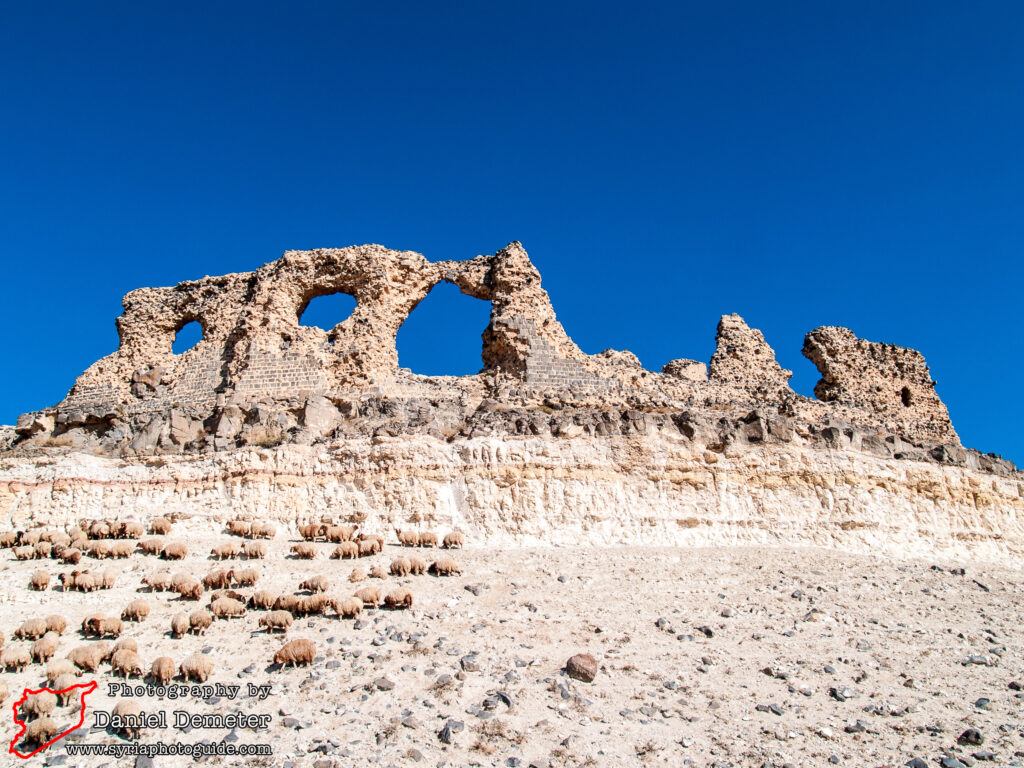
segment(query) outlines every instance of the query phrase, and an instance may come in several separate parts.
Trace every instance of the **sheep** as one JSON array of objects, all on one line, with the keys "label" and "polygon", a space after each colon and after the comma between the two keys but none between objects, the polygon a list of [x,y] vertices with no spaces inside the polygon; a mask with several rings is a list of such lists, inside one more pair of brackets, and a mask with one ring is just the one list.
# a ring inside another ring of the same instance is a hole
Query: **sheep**
[{"label": "sheep", "polygon": [[98,622],[96,627],[98,636],[103,637],[119,637],[123,629],[123,623],[121,619],[116,617],[105,617]]},{"label": "sheep", "polygon": [[117,571],[111,569],[107,569],[102,572],[102,589],[110,589],[114,587],[117,579]]},{"label": "sheep", "polygon": [[184,613],[179,613],[172,617],[171,626],[171,634],[176,638],[180,638],[190,630],[190,623],[188,615]]},{"label": "sheep", "polygon": [[280,595],[275,601],[273,605],[273,610],[285,610],[293,613],[297,613],[300,600],[299,596],[293,595]]},{"label": "sheep", "polygon": [[420,541],[419,542],[420,547],[429,547],[438,548],[438,540],[436,534],[432,532],[421,532],[419,536]]},{"label": "sheep", "polygon": [[159,555],[164,547],[164,541],[159,538],[150,538],[139,541],[136,549],[146,555]]},{"label": "sheep", "polygon": [[192,681],[203,683],[207,680],[211,673],[213,668],[212,662],[204,655],[200,653],[194,653],[186,658],[179,666],[179,671],[182,677],[187,681]]},{"label": "sheep", "polygon": [[203,585],[207,588],[214,589],[225,588],[231,586],[233,574],[231,570],[217,569],[204,576],[202,580]]},{"label": "sheep", "polygon": [[383,537],[377,534],[372,534],[360,533],[357,538],[360,541],[376,541],[378,546],[376,551],[380,552],[385,544]]},{"label": "sheep", "polygon": [[119,541],[112,544],[110,550],[111,556],[115,558],[127,558],[131,557],[136,547],[130,541]]},{"label": "sheep", "polygon": [[124,526],[122,534],[124,538],[133,539],[139,539],[144,533],[144,528],[139,522],[126,522]]},{"label": "sheep", "polygon": [[375,587],[365,587],[356,591],[354,596],[362,601],[364,605],[372,605],[373,608],[377,608],[382,599],[380,590]]},{"label": "sheep", "polygon": [[395,529],[396,535],[400,545],[407,547],[415,547],[420,545],[420,535],[415,531]]},{"label": "sheep", "polygon": [[211,625],[213,620],[213,615],[204,609],[200,609],[192,612],[189,616],[189,631],[194,634],[202,636]]},{"label": "sheep", "polygon": [[410,560],[404,557],[399,557],[391,562],[390,567],[390,574],[401,577],[408,576],[411,571],[412,565]]},{"label": "sheep", "polygon": [[116,654],[118,651],[125,650],[129,650],[138,653],[138,645],[136,640],[129,638],[123,638],[113,645],[112,651]]},{"label": "sheep", "polygon": [[309,639],[297,639],[287,643],[274,654],[273,663],[285,666],[306,666],[311,665],[316,653],[314,644]]},{"label": "sheep", "polygon": [[245,607],[243,603],[238,600],[226,597],[222,597],[212,602],[210,609],[213,614],[216,618],[225,618],[240,617],[245,615]]},{"label": "sheep", "polygon": [[4,531],[0,533],[0,547],[5,548],[12,548],[17,542],[18,538],[16,532],[12,531]]},{"label": "sheep", "polygon": [[254,586],[259,577],[259,575],[255,568],[245,568],[237,571],[232,571],[234,582],[239,586]]},{"label": "sheep", "polygon": [[171,532],[172,525],[169,519],[158,517],[150,521],[150,533],[158,535],[165,535]]},{"label": "sheep", "polygon": [[232,589],[222,589],[211,592],[209,600],[211,604],[217,600],[224,598],[229,598],[238,601],[245,602],[245,596],[242,594]]},{"label": "sheep", "polygon": [[464,536],[461,532],[453,531],[444,536],[443,543],[443,547],[447,549],[458,548],[462,548],[464,545]]},{"label": "sheep", "polygon": [[56,686],[55,684],[58,679],[63,676],[69,674],[77,677],[82,672],[67,658],[51,660],[47,665],[45,675],[49,687],[56,689],[67,686]]},{"label": "sheep", "polygon": [[417,556],[411,556],[407,558],[410,564],[410,573],[416,575],[421,575],[425,573],[428,566],[425,560]]},{"label": "sheep", "polygon": [[249,599],[249,604],[254,608],[265,610],[271,609],[277,599],[277,595],[269,590],[262,590],[257,592]]},{"label": "sheep", "polygon": [[47,628],[45,619],[29,619],[22,623],[18,629],[13,634],[14,639],[36,639],[43,636],[47,632]]},{"label": "sheep", "polygon": [[21,710],[25,720],[35,719],[49,714],[54,711],[57,705],[57,697],[50,691],[44,690],[37,693],[31,694],[27,694],[25,699],[21,706]]},{"label": "sheep", "polygon": [[14,548],[14,555],[17,560],[21,561],[33,559],[36,559],[37,553],[33,546],[19,546]]},{"label": "sheep", "polygon": [[303,615],[321,614],[332,604],[331,599],[321,592],[313,595],[299,598],[298,611]]},{"label": "sheep", "polygon": [[334,543],[338,543],[352,540],[355,534],[355,528],[351,526],[332,525],[328,527],[326,534],[327,540]]},{"label": "sheep", "polygon": [[173,541],[165,544],[161,552],[161,558],[168,560],[182,560],[187,556],[188,550],[187,546],[182,541]]},{"label": "sheep", "polygon": [[269,523],[257,523],[259,522],[253,524],[252,531],[252,538],[269,539],[273,539],[276,534],[276,527]]},{"label": "sheep", "polygon": [[30,589],[38,591],[43,591],[48,588],[50,580],[50,576],[48,572],[44,570],[37,570],[32,575],[29,586]]},{"label": "sheep", "polygon": [[251,535],[253,525],[249,522],[238,520],[228,521],[227,526],[228,532],[233,535],[241,537],[247,537]]},{"label": "sheep", "polygon": [[168,591],[172,590],[173,586],[172,578],[170,574],[165,572],[146,575],[142,580],[143,585],[147,586],[151,592],[162,591]]},{"label": "sheep", "polygon": [[32,531],[22,532],[19,541],[21,545],[32,547],[41,540],[43,531],[38,530],[30,530]]},{"label": "sheep", "polygon": [[130,740],[135,740],[140,738],[142,731],[142,710],[139,704],[134,701],[125,699],[117,703],[112,712],[113,716],[120,719],[113,721],[118,723],[118,727],[114,728],[115,732]]},{"label": "sheep", "polygon": [[59,530],[46,531],[41,537],[41,540],[50,542],[54,546],[66,546],[70,544],[71,538],[67,533]]},{"label": "sheep", "polygon": [[92,539],[101,540],[109,538],[111,534],[111,528],[109,524],[105,522],[98,521],[93,523],[89,528],[87,532]]},{"label": "sheep", "polygon": [[153,681],[161,684],[165,684],[171,681],[175,674],[175,666],[173,661],[170,657],[162,656],[153,661],[150,672],[150,677]]},{"label": "sheep", "polygon": [[[71,580],[70,588],[85,592],[89,592],[94,591],[103,587],[103,577],[97,574],[92,574],[87,571],[82,572],[74,571],[70,574]],[[64,589],[68,589],[67,584]]]},{"label": "sheep", "polygon": [[221,560],[228,559],[237,559],[240,553],[240,546],[235,542],[225,542],[214,547],[211,551],[211,557]]},{"label": "sheep", "polygon": [[47,631],[56,633],[57,635],[61,635],[65,631],[67,624],[63,616],[54,614],[46,617],[44,620],[46,623]]},{"label": "sheep", "polygon": [[384,579],[387,577],[387,573],[382,566],[376,565],[371,567],[369,573],[369,578]]},{"label": "sheep", "polygon": [[69,702],[76,698],[76,691],[74,688],[77,684],[78,677],[73,673],[62,673],[51,682],[51,687],[56,694],[59,706],[63,707],[67,706]]},{"label": "sheep", "polygon": [[308,541],[313,541],[326,536],[326,526],[314,523],[314,524],[299,525],[299,532],[302,538]]},{"label": "sheep", "polygon": [[354,542],[350,541],[346,541],[338,545],[331,554],[331,559],[355,558],[360,556],[360,550],[358,545]]},{"label": "sheep", "polygon": [[294,553],[297,559],[314,559],[317,555],[317,550],[315,546],[307,543],[293,545],[289,550]]},{"label": "sheep", "polygon": [[262,542],[246,542],[243,548],[243,554],[246,559],[261,559],[266,557],[267,551],[267,546]]},{"label": "sheep", "polygon": [[14,670],[19,672],[31,663],[31,656],[29,650],[23,646],[12,646],[3,649],[0,653],[0,666],[3,666],[7,671]]},{"label": "sheep", "polygon": [[53,545],[51,543],[44,541],[40,541],[34,545],[37,559],[42,559],[49,558],[53,549]]},{"label": "sheep", "polygon": [[81,623],[81,634],[85,637],[98,636],[99,622],[106,618],[104,614],[93,613],[86,616]]},{"label": "sheep", "polygon": [[202,585],[193,579],[187,579],[176,583],[174,590],[180,595],[181,599],[190,600],[199,600],[204,590]]},{"label": "sheep", "polygon": [[105,660],[105,654],[102,648],[95,645],[78,646],[71,650],[68,654],[66,658],[74,664],[78,668],[86,672],[96,672],[100,665]]},{"label": "sheep", "polygon": [[445,556],[439,558],[430,565],[429,572],[439,576],[450,576],[456,574],[461,574],[461,569],[451,557]]},{"label": "sheep", "polygon": [[81,560],[82,556],[82,552],[79,548],[69,547],[60,552],[60,559],[66,564],[77,565]]},{"label": "sheep", "polygon": [[355,583],[363,581],[368,577],[365,571],[359,568],[353,568],[348,577],[349,582]]},{"label": "sheep", "polygon": [[126,678],[133,676],[139,677],[143,677],[143,666],[140,658],[135,651],[125,649],[114,652],[111,658],[111,662],[112,672],[114,676],[120,674]]},{"label": "sheep", "polygon": [[59,634],[49,631],[34,642],[30,648],[30,652],[32,659],[35,663],[44,663],[50,659],[55,653],[59,644]]},{"label": "sheep", "polygon": [[90,556],[96,559],[103,559],[110,556],[111,550],[110,543],[104,540],[94,540],[89,543],[87,549]]},{"label": "sheep", "polygon": [[259,626],[265,628],[268,633],[273,633],[276,629],[286,633],[293,622],[292,614],[284,610],[270,611],[259,619]]},{"label": "sheep", "polygon": [[329,580],[324,576],[318,575],[305,580],[300,584],[299,589],[311,592],[324,592],[328,590],[329,586]]},{"label": "sheep", "polygon": [[127,621],[141,622],[149,615],[150,609],[149,602],[139,599],[131,602],[123,609],[121,616],[122,620]]},{"label": "sheep", "polygon": [[55,738],[58,732],[57,726],[53,719],[47,716],[44,716],[34,721],[28,725],[25,734],[25,742],[45,745]]},{"label": "sheep", "polygon": [[340,617],[345,618],[356,618],[362,611],[363,607],[363,603],[361,599],[357,597],[351,597],[339,601],[335,599],[332,603],[333,608]]},{"label": "sheep", "polygon": [[376,539],[370,539],[366,540],[362,540],[357,543],[359,557],[371,556],[380,552],[381,546]]},{"label": "sheep", "polygon": [[413,604],[413,593],[408,589],[403,588],[394,591],[386,595],[384,599],[385,604],[389,609],[411,608]]}]

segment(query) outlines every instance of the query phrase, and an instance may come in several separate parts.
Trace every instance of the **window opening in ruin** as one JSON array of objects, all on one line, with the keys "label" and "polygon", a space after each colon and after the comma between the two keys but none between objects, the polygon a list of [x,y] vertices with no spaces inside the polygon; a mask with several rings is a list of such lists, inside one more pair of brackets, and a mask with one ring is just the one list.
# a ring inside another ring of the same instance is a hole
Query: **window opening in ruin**
[{"label": "window opening in ruin", "polygon": [[397,335],[397,345],[400,367],[411,369],[414,373],[434,376],[447,375],[452,376],[477,374],[482,368],[482,335],[489,323],[491,306],[489,301],[480,300],[464,294],[455,285],[442,282],[432,288],[427,296],[412,312],[400,328]]},{"label": "window opening in ruin", "polygon": [[179,355],[193,348],[202,340],[203,332],[201,324],[197,321],[190,321],[181,327],[176,333],[172,346],[172,351],[175,355]]},{"label": "window opening in ruin", "polygon": [[308,327],[317,327],[327,332],[350,317],[356,306],[356,300],[350,295],[341,292],[314,297],[300,312],[299,324]]},{"label": "window opening in ruin", "polygon": [[912,396],[910,390],[906,387],[902,387],[900,394],[902,405],[905,407],[910,407],[912,404]]}]

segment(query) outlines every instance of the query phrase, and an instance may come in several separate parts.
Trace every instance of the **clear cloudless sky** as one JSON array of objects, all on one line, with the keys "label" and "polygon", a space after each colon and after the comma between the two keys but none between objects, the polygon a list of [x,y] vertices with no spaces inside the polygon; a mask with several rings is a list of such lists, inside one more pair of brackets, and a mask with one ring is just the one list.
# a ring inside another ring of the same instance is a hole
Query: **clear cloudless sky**
[{"label": "clear cloudless sky", "polygon": [[[804,333],[820,325],[845,325],[867,339],[921,349],[965,445],[1024,461],[1020,292],[1024,235],[1024,6],[1016,2],[743,2],[607,3],[94,2],[5,3],[0,32],[0,243],[2,258],[0,423],[61,400],[81,370],[116,348],[121,296],[130,289],[255,268],[288,250],[370,243],[422,252],[430,260],[469,258],[520,239],[538,267],[564,328],[586,352],[629,348],[652,370],[679,356],[709,360],[718,316],[736,311],[763,332],[800,393],[811,395],[818,372],[800,353]],[[442,285],[429,295],[398,334],[401,364],[421,373],[475,373],[489,306]],[[351,308],[325,300],[313,303],[303,320],[329,328]]]}]

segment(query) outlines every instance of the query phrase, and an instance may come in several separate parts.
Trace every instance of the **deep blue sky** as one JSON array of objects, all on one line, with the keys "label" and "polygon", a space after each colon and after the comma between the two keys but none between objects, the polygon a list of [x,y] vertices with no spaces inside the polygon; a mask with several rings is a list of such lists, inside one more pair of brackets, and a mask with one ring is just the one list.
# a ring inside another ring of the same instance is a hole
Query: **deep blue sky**
[{"label": "deep blue sky", "polygon": [[[521,239],[540,270],[561,322],[586,352],[628,347],[652,370],[679,356],[709,360],[718,316],[737,311],[764,333],[801,393],[810,394],[818,374],[799,353],[804,333],[822,324],[848,325],[860,336],[923,350],[964,444],[1024,461],[1019,291],[1024,233],[1024,8],[1019,3],[827,2],[784,3],[443,3],[6,3],[0,31],[0,233],[5,281],[0,341],[7,363],[0,381],[0,423],[60,400],[82,370],[118,345],[114,322],[128,289],[256,268],[287,250],[374,243],[422,252],[431,260],[469,258]],[[420,306],[398,336],[402,364],[424,373],[475,372],[488,305],[439,287]],[[344,306],[313,317],[330,327]]]}]

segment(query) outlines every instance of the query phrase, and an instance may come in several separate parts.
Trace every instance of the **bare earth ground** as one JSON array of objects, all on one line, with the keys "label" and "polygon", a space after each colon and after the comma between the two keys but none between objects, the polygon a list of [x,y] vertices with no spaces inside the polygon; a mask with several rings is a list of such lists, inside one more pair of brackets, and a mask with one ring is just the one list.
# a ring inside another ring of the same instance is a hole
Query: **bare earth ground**
[{"label": "bare earth ground", "polygon": [[[56,657],[86,642],[76,631],[86,613],[117,615],[130,600],[145,596],[154,610],[142,624],[128,624],[122,636],[136,638],[144,665],[164,654],[179,662],[194,651],[205,650],[215,666],[209,684],[242,684],[239,698],[135,699],[147,712],[270,713],[269,730],[144,730],[139,743],[221,741],[272,746],[271,758],[207,756],[207,765],[330,766],[362,765],[709,766],[901,766],[915,756],[932,766],[951,756],[968,765],[1024,765],[1024,695],[1010,686],[1024,680],[1022,616],[1024,573],[1016,568],[929,561],[891,561],[814,549],[722,549],[612,548],[489,549],[470,546],[453,553],[464,573],[448,579],[424,575],[383,581],[385,591],[401,583],[412,588],[417,602],[411,611],[367,610],[358,622],[327,616],[297,619],[287,637],[313,639],[318,655],[312,667],[278,671],[270,662],[284,639],[257,631],[261,612],[250,610],[244,619],[216,621],[204,637],[171,638],[170,616],[200,606],[169,593],[140,592],[140,578],[155,571],[188,571],[198,578],[221,564],[206,558],[212,545],[232,538],[207,521],[178,522],[170,538],[187,541],[191,553],[182,564],[138,554],[128,560],[83,561],[80,567],[120,571],[115,589],[84,594],[53,588],[58,573],[72,569],[51,560],[16,562],[10,549],[0,551],[0,627],[10,648],[14,631],[24,619],[60,612],[69,620]],[[438,552],[387,546],[381,555],[356,561],[326,559],[334,544],[318,543],[319,557],[311,562],[285,557],[297,538],[280,530],[265,561],[249,561],[262,574],[256,588],[295,593],[301,580],[318,572],[331,578],[331,595],[350,596],[349,572],[414,552],[432,560]],[[64,744],[128,743],[106,730],[82,728],[29,762],[83,766],[190,765],[190,757],[83,757],[67,754]],[[0,732],[8,744],[15,732],[9,709],[24,688],[40,686],[43,667],[33,664],[23,672],[0,675],[10,691]],[[570,679],[561,670],[574,653],[591,653],[600,664],[593,684]],[[119,699],[108,695],[109,667],[80,679],[101,682],[86,707],[111,711]],[[55,577],[48,592],[28,592],[30,574],[42,566]],[[264,703],[245,697],[245,683],[274,685]],[[958,736],[971,727],[979,730],[983,743],[958,745]],[[58,723],[78,718],[61,709]]]}]

